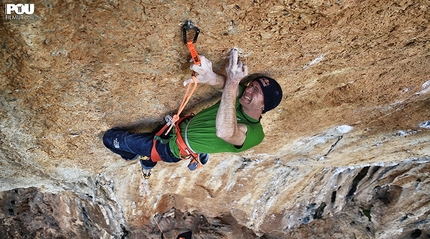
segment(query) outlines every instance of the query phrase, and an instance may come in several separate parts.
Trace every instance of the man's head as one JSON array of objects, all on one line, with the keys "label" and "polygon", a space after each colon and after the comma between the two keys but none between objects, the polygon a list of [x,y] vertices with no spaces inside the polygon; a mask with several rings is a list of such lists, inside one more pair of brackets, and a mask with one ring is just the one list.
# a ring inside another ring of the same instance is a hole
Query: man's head
[{"label": "man's head", "polygon": [[275,108],[279,104],[282,99],[282,90],[279,84],[273,79],[269,77],[262,75],[258,74],[254,74],[245,78],[243,82],[244,83],[248,82],[247,87],[243,93],[239,101],[245,109],[247,109],[248,113],[252,113],[249,111],[259,111],[259,114],[264,113]]},{"label": "man's head", "polygon": [[262,90],[264,98],[264,109],[262,113],[264,113],[277,107],[278,106],[282,99],[282,89],[276,80],[266,76],[261,76],[253,80],[259,83],[259,84]]}]

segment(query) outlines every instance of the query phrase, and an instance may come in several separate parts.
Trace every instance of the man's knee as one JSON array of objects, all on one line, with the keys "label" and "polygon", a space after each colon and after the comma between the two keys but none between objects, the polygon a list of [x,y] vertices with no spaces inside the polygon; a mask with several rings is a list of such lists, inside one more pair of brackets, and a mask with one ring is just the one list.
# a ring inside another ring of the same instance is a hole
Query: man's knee
[{"label": "man's knee", "polygon": [[119,130],[115,128],[113,128],[106,131],[103,136],[103,141],[104,145],[108,148],[118,148],[116,147],[115,146],[115,141],[118,142],[118,138],[116,132]]}]

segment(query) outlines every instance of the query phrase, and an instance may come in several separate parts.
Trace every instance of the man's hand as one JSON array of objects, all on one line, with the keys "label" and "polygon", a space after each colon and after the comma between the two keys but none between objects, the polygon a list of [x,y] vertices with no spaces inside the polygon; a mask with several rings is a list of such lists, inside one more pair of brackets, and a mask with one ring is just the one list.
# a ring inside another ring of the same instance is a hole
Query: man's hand
[{"label": "man's hand", "polygon": [[240,80],[245,77],[248,73],[248,67],[238,60],[238,52],[235,48],[230,51],[229,61],[226,67],[226,73],[227,81],[232,81],[235,83],[239,84]]},{"label": "man's hand", "polygon": [[[217,76],[216,77],[217,74],[213,72],[212,67],[212,62],[205,57],[201,55],[200,54],[201,64],[202,65],[198,65],[192,64],[189,68],[199,74],[196,76],[199,83],[211,85],[216,78]],[[184,81],[184,86],[185,86],[190,83],[193,83],[193,79],[188,79]]]},{"label": "man's hand", "polygon": [[[201,64],[199,65],[191,64],[190,69],[198,73],[198,75],[196,76],[198,83],[207,84],[212,86],[218,90],[221,91],[223,90],[225,83],[225,76],[220,75],[212,71],[212,62],[205,57],[201,55],[200,56]],[[188,79],[184,81],[184,86],[187,86],[186,85],[194,82],[192,78]]]}]

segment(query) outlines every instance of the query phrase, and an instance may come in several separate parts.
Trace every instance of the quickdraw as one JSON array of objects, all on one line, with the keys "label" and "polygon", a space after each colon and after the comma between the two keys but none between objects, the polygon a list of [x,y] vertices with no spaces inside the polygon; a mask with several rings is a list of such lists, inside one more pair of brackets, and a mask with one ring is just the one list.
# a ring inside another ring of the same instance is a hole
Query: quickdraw
[{"label": "quickdraw", "polygon": [[[195,65],[200,65],[201,61],[196,49],[194,45],[194,43],[196,43],[200,31],[190,20],[186,20],[183,26],[183,38],[184,44],[186,44],[189,50],[192,57],[192,59]],[[194,31],[194,35],[189,34],[193,31]]]}]

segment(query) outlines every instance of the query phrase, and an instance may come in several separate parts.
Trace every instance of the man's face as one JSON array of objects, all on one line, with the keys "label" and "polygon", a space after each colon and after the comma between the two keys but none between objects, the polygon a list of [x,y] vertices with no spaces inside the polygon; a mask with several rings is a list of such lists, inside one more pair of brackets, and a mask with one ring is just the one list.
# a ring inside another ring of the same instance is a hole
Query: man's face
[{"label": "man's face", "polygon": [[238,102],[244,107],[254,110],[264,109],[264,99],[263,92],[259,83],[255,81],[253,81],[248,84],[241,97]]}]

